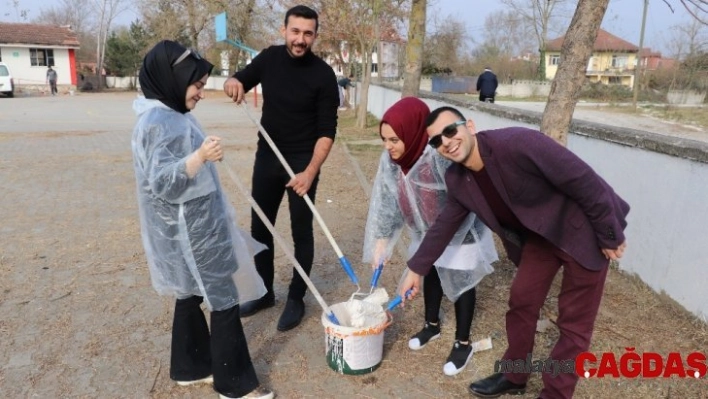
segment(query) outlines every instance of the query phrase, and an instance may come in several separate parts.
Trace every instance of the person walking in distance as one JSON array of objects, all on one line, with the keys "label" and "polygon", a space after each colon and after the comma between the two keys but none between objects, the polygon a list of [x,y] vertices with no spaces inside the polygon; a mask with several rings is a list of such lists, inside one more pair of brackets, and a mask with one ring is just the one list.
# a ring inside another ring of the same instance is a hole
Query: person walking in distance
[{"label": "person walking in distance", "polygon": [[58,79],[57,73],[52,67],[50,64],[46,73],[46,78],[49,85],[50,85],[51,95],[55,96],[58,92],[57,87],[57,77]]},{"label": "person walking in distance", "polygon": [[[310,51],[318,35],[318,14],[309,7],[299,5],[287,10],[281,32],[286,44],[269,47],[253,58],[252,62],[224,83],[224,92],[236,102],[242,103],[245,93],[260,83],[263,93],[263,105],[261,123],[296,175],[292,179],[260,133],[257,146],[252,181],[252,195],[273,225],[283,196],[287,193],[295,257],[305,271],[310,274],[314,255],[313,214],[302,197],[306,194],[315,202],[320,169],[331,149],[336,133],[339,98],[338,87],[333,69]],[[268,291],[262,298],[243,305],[241,311],[243,318],[275,305],[273,238],[263,222],[252,211],[251,230],[254,239],[267,245],[268,249],[255,257],[256,265]],[[293,269],[287,300],[277,326],[278,331],[287,331],[299,325],[305,313],[304,297],[307,287],[300,275]]]},{"label": "person walking in distance", "polygon": [[486,67],[483,73],[479,76],[476,84],[476,88],[479,93],[479,101],[486,102],[494,103],[496,91],[498,85],[497,76],[493,73],[489,67]]},{"label": "person walking in distance", "polygon": [[[454,162],[445,174],[448,191],[447,202],[415,254],[408,262],[410,271],[398,289],[403,295],[411,288],[413,297],[420,288],[421,276],[428,274],[431,262],[438,258],[458,227],[469,213],[473,212],[500,237],[509,258],[518,268],[511,285],[506,322],[508,347],[501,360],[524,363],[533,352],[536,327],[540,312],[555,276],[561,268],[563,276],[558,297],[558,325],[560,335],[549,356],[555,361],[574,359],[589,348],[610,262],[623,256],[626,246],[624,231],[630,207],[593,169],[572,152],[539,131],[520,127],[513,127],[477,132],[472,121],[468,120],[455,108],[443,107],[432,111],[427,123],[427,132],[431,144],[444,157]],[[471,395],[484,398],[494,398],[505,394],[524,393],[529,373],[515,371],[494,374],[469,385]],[[545,399],[572,398],[578,379],[575,373],[548,374],[543,373],[543,388],[538,396]]]},{"label": "person walking in distance", "polygon": [[350,100],[350,88],[355,86],[352,81],[354,77],[352,73],[348,77],[344,77],[338,80],[338,85],[342,93],[343,100],[341,106],[342,108],[346,109],[351,107]]}]

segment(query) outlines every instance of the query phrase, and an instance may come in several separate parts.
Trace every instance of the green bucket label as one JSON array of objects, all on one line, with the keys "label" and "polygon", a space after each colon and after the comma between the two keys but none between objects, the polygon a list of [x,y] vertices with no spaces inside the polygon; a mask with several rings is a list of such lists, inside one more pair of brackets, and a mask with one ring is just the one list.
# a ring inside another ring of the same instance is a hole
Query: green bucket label
[{"label": "green bucket label", "polygon": [[342,338],[330,335],[326,335],[326,356],[329,367],[342,374],[356,375],[368,373],[373,371],[380,366],[382,357],[383,347],[383,331],[379,334],[373,335],[349,336]]}]

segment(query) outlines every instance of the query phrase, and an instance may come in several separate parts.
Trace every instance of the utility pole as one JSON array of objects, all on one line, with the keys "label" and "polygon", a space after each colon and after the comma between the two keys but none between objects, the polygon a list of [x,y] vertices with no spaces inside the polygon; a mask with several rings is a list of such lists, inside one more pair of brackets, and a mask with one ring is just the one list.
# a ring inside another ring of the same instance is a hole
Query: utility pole
[{"label": "utility pole", "polygon": [[637,107],[637,102],[639,86],[640,74],[641,66],[642,62],[641,55],[643,48],[644,37],[646,20],[648,5],[648,0],[644,0],[643,15],[641,27],[640,34],[639,50],[637,56],[637,60],[634,73],[633,92],[633,108],[636,113]]}]

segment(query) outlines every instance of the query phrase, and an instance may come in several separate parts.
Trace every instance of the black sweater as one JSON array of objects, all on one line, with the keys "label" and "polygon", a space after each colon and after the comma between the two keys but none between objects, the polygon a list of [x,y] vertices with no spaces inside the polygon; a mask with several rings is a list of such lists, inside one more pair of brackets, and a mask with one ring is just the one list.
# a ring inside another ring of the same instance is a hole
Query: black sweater
[{"label": "black sweater", "polygon": [[[339,96],[336,78],[333,69],[321,59],[310,52],[300,58],[292,58],[284,45],[270,47],[261,52],[242,70],[233,74],[243,85],[247,92],[260,83],[263,91],[263,106],[261,124],[283,154],[294,153],[312,153],[317,140],[322,137],[335,138],[337,123],[337,108],[339,104]],[[259,132],[259,147],[268,146]]]}]

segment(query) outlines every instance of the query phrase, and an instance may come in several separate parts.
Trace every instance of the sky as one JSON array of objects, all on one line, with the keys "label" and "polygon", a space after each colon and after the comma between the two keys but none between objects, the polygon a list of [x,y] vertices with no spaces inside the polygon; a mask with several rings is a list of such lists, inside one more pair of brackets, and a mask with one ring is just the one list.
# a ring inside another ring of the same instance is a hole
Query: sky
[{"label": "sky", "polygon": [[[663,0],[649,0],[644,39],[644,46],[670,53],[667,33],[673,25],[690,22],[692,17],[678,0],[667,0],[674,7],[674,13],[667,7]],[[498,0],[428,0],[433,9],[428,9],[428,15],[438,12],[440,17],[452,16],[467,23],[468,35],[480,35],[484,30],[484,21],[489,14],[507,8]],[[610,0],[609,5],[602,23],[602,28],[611,33],[638,46],[639,44],[644,0]]]},{"label": "sky", "polygon": [[[496,11],[503,10],[505,6],[499,0],[429,0],[429,7],[428,15],[438,14],[440,19],[451,16],[466,23],[469,36],[479,36],[483,31],[484,22],[487,16]],[[674,6],[674,13],[667,7],[663,0],[649,0],[649,4],[644,41],[645,46],[662,51],[669,57],[671,51],[667,33],[671,26],[681,23],[688,23],[692,18],[678,0],[666,0]],[[602,23],[602,28],[636,45],[639,44],[642,10],[644,0],[610,0],[609,6]],[[29,11],[29,19],[38,16],[42,8],[52,3],[45,0],[16,0],[20,9]],[[13,5],[13,0],[0,0],[0,21],[13,22],[18,22],[17,14]],[[117,23],[127,24],[138,17],[131,9],[119,16]]]}]

